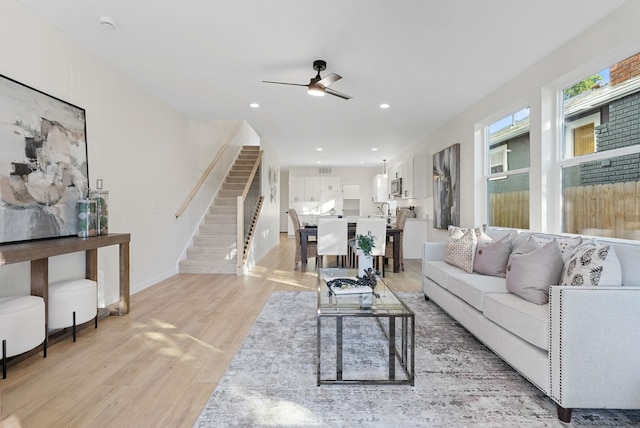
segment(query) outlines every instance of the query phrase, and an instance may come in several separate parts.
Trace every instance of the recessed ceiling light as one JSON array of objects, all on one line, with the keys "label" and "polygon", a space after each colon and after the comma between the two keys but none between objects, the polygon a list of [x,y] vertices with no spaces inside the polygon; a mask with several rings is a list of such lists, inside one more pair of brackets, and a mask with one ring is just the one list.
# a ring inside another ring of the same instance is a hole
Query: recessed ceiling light
[{"label": "recessed ceiling light", "polygon": [[319,164],[323,163],[320,161],[315,162],[318,164]]},{"label": "recessed ceiling light", "polygon": [[387,103],[383,103],[378,106],[382,109],[387,109],[391,106]]},{"label": "recessed ceiling light", "polygon": [[99,18],[99,22],[103,28],[111,30],[115,29],[117,26],[114,20],[111,18],[107,16],[102,16]]},{"label": "recessed ceiling light", "polygon": [[364,164],[366,162],[364,161],[360,161],[360,164]]},{"label": "recessed ceiling light", "polygon": [[370,150],[374,151],[377,151],[379,149],[375,147]]},{"label": "recessed ceiling light", "polygon": [[319,147],[315,149],[317,150],[315,151],[321,151],[324,149],[320,147]]},{"label": "recessed ceiling light", "polygon": [[261,106],[257,103],[251,103],[248,105],[252,108],[258,108]]}]

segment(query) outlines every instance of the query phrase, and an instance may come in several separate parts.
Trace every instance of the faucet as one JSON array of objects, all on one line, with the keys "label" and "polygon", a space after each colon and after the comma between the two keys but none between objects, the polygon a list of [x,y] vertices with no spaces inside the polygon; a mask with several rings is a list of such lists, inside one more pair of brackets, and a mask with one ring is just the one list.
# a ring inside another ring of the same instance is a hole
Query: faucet
[{"label": "faucet", "polygon": [[382,209],[385,204],[387,205],[387,216],[389,216],[391,215],[390,204],[388,202],[384,202],[380,205],[380,209],[383,215],[384,213],[384,211]]}]

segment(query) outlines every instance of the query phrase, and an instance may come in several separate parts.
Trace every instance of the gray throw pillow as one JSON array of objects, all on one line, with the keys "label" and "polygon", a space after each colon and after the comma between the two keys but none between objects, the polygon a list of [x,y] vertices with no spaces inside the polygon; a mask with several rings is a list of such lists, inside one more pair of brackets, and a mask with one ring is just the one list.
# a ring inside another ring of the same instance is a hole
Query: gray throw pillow
[{"label": "gray throw pillow", "polygon": [[474,271],[481,274],[500,277],[506,277],[506,268],[509,257],[511,253],[512,244],[510,235],[506,235],[498,240],[485,239],[478,242],[474,264]]},{"label": "gray throw pillow", "polygon": [[[541,305],[547,303],[549,287],[558,284],[564,265],[561,253],[557,242],[553,241],[529,252],[513,253],[509,259],[506,275],[506,286],[509,291],[533,303]],[[521,251],[539,245],[531,238],[517,250]]]}]

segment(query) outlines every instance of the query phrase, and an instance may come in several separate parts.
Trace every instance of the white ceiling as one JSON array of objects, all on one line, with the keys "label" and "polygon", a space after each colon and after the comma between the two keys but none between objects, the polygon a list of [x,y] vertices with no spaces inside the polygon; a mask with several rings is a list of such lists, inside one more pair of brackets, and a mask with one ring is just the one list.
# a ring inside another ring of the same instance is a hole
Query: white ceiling
[{"label": "white ceiling", "polygon": [[[279,153],[283,167],[308,165],[337,166],[377,166],[415,144],[438,127],[624,3],[620,0],[392,0],[271,0],[181,0],[19,0],[190,119],[244,119]],[[263,84],[262,79],[306,84],[316,74],[311,65],[314,59],[325,59],[329,65],[323,75],[334,72],[344,76],[330,88],[354,96],[348,101],[328,95],[322,98],[309,96],[303,87]],[[100,16],[110,16],[118,26],[112,32],[99,25]],[[385,111],[378,107],[384,101],[392,106]],[[248,108],[251,101],[261,104],[259,109]]]}]

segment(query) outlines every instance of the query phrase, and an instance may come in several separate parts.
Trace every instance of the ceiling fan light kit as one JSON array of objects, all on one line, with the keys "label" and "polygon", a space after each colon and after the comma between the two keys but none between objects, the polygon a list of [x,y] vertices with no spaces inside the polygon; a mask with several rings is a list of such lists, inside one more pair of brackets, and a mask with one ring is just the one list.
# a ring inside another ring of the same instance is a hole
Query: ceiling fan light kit
[{"label": "ceiling fan light kit", "polygon": [[263,83],[267,83],[297,86],[304,86],[308,88],[308,94],[315,96],[323,96],[328,93],[328,94],[333,95],[346,100],[351,99],[352,97],[329,88],[329,86],[342,78],[341,76],[335,73],[332,73],[324,77],[321,77],[320,72],[326,70],[326,61],[322,60],[315,60],[313,63],[313,69],[317,71],[316,76],[310,79],[309,84],[304,84],[268,81],[263,81]]},{"label": "ceiling fan light kit", "polygon": [[316,85],[311,85],[310,83],[309,87],[308,92],[309,95],[316,96],[324,96],[325,94],[324,89]]}]

